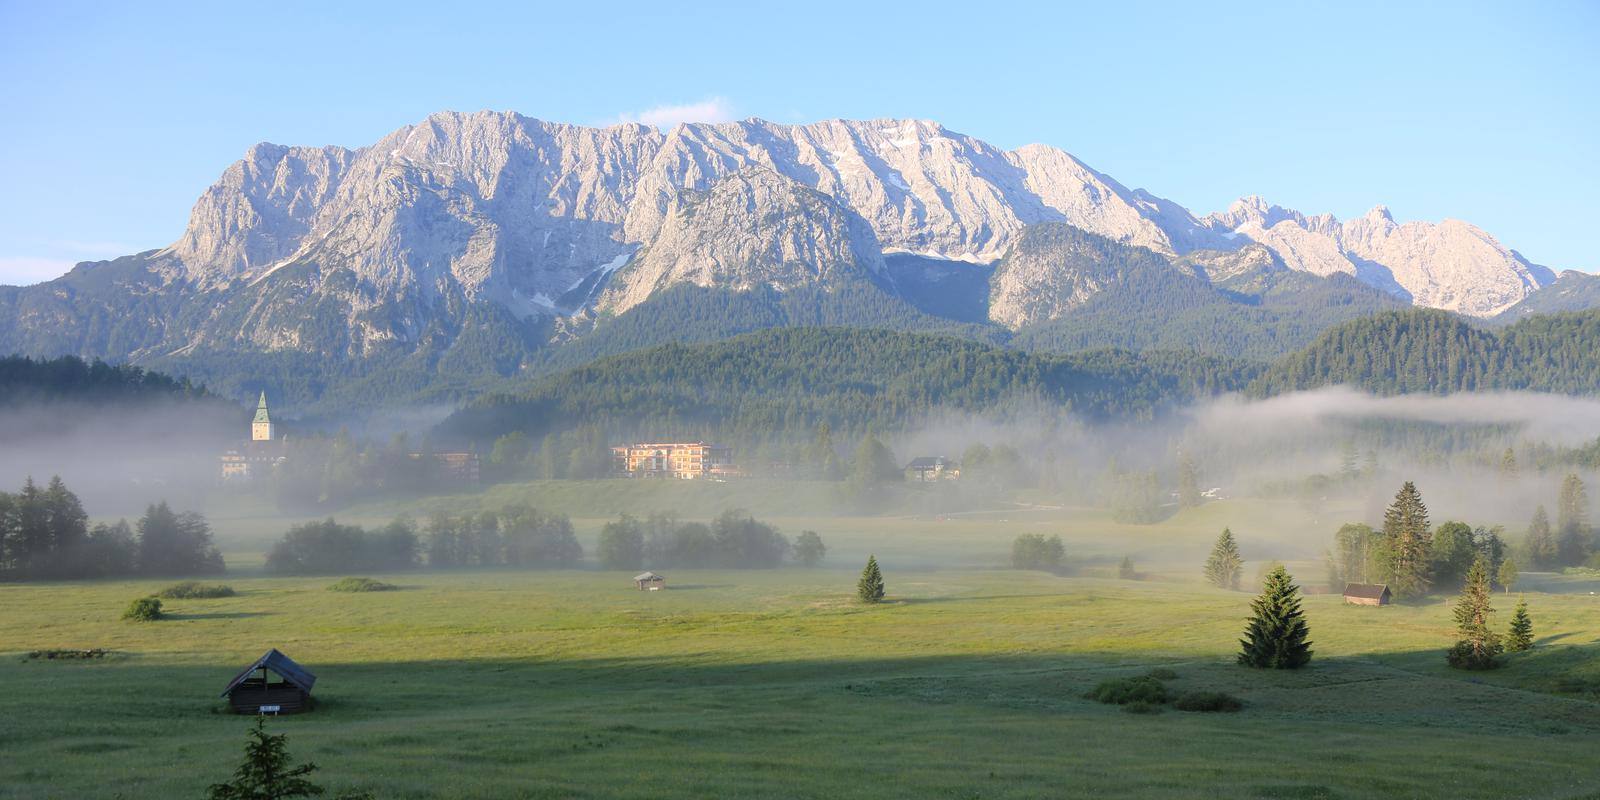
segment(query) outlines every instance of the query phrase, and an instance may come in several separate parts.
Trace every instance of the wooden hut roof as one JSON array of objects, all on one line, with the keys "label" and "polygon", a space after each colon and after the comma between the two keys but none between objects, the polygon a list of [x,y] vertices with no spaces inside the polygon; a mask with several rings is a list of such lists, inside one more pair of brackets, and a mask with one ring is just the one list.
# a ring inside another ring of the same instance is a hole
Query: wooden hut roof
[{"label": "wooden hut roof", "polygon": [[1369,599],[1380,599],[1388,591],[1388,587],[1384,584],[1347,583],[1343,593],[1344,597],[1351,597]]},{"label": "wooden hut roof", "polygon": [[306,692],[310,692],[316,680],[316,676],[273,647],[253,663],[240,672],[228,685],[221,696],[226,697],[239,685],[250,678],[256,670],[266,668],[281,676],[284,680]]},{"label": "wooden hut roof", "polygon": [[924,470],[950,466],[950,462],[942,456],[925,456],[915,458],[907,465],[906,469],[911,470]]},{"label": "wooden hut roof", "polygon": [[655,573],[647,571],[638,575],[633,579],[636,581],[650,581],[665,580],[664,577]]}]

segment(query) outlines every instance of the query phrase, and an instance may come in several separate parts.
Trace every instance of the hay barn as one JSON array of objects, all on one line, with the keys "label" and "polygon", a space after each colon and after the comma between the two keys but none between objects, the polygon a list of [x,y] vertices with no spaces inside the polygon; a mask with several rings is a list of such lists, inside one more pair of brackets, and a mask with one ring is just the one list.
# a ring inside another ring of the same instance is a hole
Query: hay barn
[{"label": "hay barn", "polygon": [[234,712],[242,714],[290,714],[310,711],[314,704],[310,693],[317,678],[287,656],[273,648],[239,673],[228,685],[221,696],[227,698]]}]

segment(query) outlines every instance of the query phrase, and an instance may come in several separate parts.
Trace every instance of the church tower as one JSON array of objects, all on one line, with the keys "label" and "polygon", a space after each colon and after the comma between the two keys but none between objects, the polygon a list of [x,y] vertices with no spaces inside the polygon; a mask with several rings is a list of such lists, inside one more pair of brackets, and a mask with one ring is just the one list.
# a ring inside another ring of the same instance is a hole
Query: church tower
[{"label": "church tower", "polygon": [[270,419],[264,390],[260,395],[258,406],[251,427],[251,440],[258,442],[268,442],[274,440],[274,426]]}]

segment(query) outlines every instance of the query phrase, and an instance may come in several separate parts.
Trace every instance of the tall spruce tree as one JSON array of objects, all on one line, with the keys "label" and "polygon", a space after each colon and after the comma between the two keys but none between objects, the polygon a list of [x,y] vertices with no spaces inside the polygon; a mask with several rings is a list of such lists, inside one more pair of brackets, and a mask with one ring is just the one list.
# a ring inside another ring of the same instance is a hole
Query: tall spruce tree
[{"label": "tall spruce tree", "polygon": [[1236,591],[1240,588],[1240,583],[1243,566],[1243,562],[1236,542],[1230,529],[1225,528],[1216,541],[1204,567],[1204,574],[1207,580],[1215,586]]},{"label": "tall spruce tree", "polygon": [[866,603],[878,603],[885,597],[886,589],[884,579],[874,555],[869,555],[868,561],[858,582],[857,590],[859,599]]},{"label": "tall spruce tree", "polygon": [[1589,504],[1584,483],[1576,474],[1570,474],[1563,480],[1558,501],[1556,541],[1558,563],[1564,566],[1574,566],[1582,563],[1587,558],[1592,545],[1589,534]]},{"label": "tall spruce tree", "polygon": [[293,767],[286,746],[286,736],[266,734],[264,727],[264,717],[257,717],[255,727],[250,733],[251,739],[246,746],[244,760],[237,769],[231,781],[210,785],[207,795],[208,800],[279,800],[283,798],[307,797],[321,795],[325,790],[304,777],[318,768],[312,762]]},{"label": "tall spruce tree", "polygon": [[1491,589],[1486,558],[1479,556],[1468,571],[1462,591],[1453,610],[1459,638],[1456,644],[1447,652],[1447,661],[1451,666],[1462,669],[1477,670],[1491,669],[1499,666],[1498,657],[1503,650],[1499,637],[1489,629],[1489,618],[1492,612],[1490,600]]},{"label": "tall spruce tree", "polygon": [[1520,652],[1530,650],[1533,645],[1533,628],[1525,600],[1520,600],[1515,609],[1509,628],[1506,644],[1506,649],[1511,652]]},{"label": "tall spruce tree", "polygon": [[1252,616],[1246,628],[1237,663],[1257,668],[1292,669],[1307,665],[1312,655],[1307,638],[1309,630],[1300,606],[1298,587],[1292,583],[1292,578],[1282,566],[1277,566],[1266,576],[1261,594],[1252,603]]},{"label": "tall spruce tree", "polygon": [[1202,501],[1199,485],[1198,469],[1192,457],[1186,451],[1179,455],[1178,466],[1178,496],[1180,508],[1191,508],[1199,506]]},{"label": "tall spruce tree", "polygon": [[1387,510],[1383,529],[1385,550],[1384,565],[1385,577],[1394,596],[1398,598],[1418,597],[1426,593],[1429,585],[1430,558],[1429,553],[1430,534],[1427,508],[1413,482],[1406,481]]},{"label": "tall spruce tree", "polygon": [[1533,566],[1537,568],[1550,568],[1556,566],[1558,561],[1558,549],[1547,512],[1543,505],[1538,505],[1528,528],[1525,540],[1525,549]]},{"label": "tall spruce tree", "polygon": [[1519,476],[1519,469],[1513,448],[1507,447],[1503,452],[1500,465],[1500,472],[1502,479],[1508,481],[1513,481]]}]

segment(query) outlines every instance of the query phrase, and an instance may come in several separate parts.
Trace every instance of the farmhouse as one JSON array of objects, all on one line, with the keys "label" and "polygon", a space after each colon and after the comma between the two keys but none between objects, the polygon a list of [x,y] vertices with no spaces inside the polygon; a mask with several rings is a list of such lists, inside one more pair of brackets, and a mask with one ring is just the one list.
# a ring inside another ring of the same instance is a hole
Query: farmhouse
[{"label": "farmhouse", "polygon": [[635,576],[634,581],[638,590],[645,591],[652,591],[664,589],[666,585],[666,579],[661,575],[648,571]]},{"label": "farmhouse", "polygon": [[1385,584],[1368,584],[1348,583],[1345,588],[1343,595],[1344,601],[1350,604],[1380,606],[1391,604],[1391,592]]},{"label": "farmhouse", "polygon": [[[310,693],[317,677],[275,648],[268,651],[234,678],[220,696],[227,698],[234,712],[242,714],[292,714],[311,710],[313,703]],[[272,679],[274,675],[279,679],[275,683]]]},{"label": "farmhouse", "polygon": [[959,475],[959,471],[956,467],[955,463],[941,456],[926,456],[913,459],[905,468],[907,480],[915,482],[934,482],[947,479],[956,479]]},{"label": "farmhouse", "polygon": [[612,447],[613,474],[619,477],[649,477],[689,479],[730,476],[736,474],[731,457],[731,448],[704,442],[652,442]]}]

